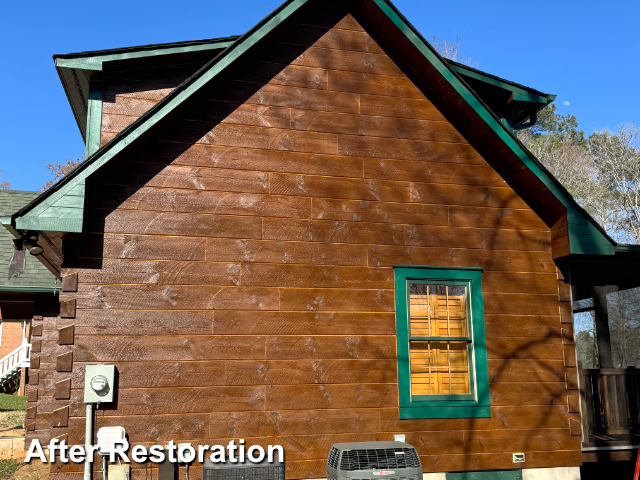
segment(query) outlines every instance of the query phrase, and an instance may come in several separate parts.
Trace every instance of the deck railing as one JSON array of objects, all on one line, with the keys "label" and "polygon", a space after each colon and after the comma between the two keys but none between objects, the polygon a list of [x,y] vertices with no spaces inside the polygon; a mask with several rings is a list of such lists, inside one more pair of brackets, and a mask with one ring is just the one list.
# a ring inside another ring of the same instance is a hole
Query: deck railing
[{"label": "deck railing", "polygon": [[581,389],[583,440],[586,444],[603,443],[638,443],[638,436],[640,421],[640,369],[630,367],[626,369],[583,369],[581,376]]},{"label": "deck railing", "polygon": [[5,356],[0,361],[0,383],[4,382],[7,378],[12,376],[16,370],[22,367],[30,367],[30,358],[31,344],[23,344]]}]

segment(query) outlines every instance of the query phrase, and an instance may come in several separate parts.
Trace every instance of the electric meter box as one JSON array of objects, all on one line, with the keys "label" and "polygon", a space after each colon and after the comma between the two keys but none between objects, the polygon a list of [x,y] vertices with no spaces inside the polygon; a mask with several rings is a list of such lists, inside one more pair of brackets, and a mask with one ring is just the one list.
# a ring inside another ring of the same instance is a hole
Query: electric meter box
[{"label": "electric meter box", "polygon": [[113,402],[114,398],[115,384],[115,365],[87,365],[85,373],[84,398],[84,403],[106,403]]}]

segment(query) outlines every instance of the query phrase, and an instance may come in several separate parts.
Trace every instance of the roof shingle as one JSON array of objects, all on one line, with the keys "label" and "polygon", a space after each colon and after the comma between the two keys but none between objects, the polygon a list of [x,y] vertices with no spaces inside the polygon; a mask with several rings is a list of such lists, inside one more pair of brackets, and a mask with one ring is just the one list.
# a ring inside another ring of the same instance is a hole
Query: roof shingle
[{"label": "roof shingle", "polygon": [[[48,287],[55,288],[57,279],[37,258],[31,255],[25,249],[25,264],[24,271],[18,276],[9,276],[9,268],[15,249],[12,241],[14,237],[9,231],[0,226],[0,287],[12,286],[19,287]],[[5,217],[10,216],[38,196],[41,192],[33,191],[5,190],[0,190],[0,217]]]}]

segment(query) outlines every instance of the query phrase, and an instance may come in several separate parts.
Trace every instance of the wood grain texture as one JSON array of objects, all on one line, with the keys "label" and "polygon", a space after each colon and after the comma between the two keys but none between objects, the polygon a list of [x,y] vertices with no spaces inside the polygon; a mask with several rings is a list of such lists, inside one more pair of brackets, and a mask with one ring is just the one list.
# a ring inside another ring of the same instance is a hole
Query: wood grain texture
[{"label": "wood grain texture", "polygon": [[[272,385],[351,384],[361,383],[384,384],[392,384],[397,382],[397,363],[395,359],[379,359],[299,360],[246,360],[225,360],[165,361],[161,362],[153,361],[119,362],[117,366],[120,373],[121,388],[163,388]],[[85,363],[77,363],[74,368],[72,379],[73,389],[83,389]],[[532,378],[524,373],[522,379]]]},{"label": "wood grain texture", "polygon": [[350,177],[361,178],[363,174],[363,165],[364,159],[357,157],[348,157],[269,150],[254,149],[245,147],[232,147],[209,145],[184,145],[180,143],[158,141],[148,156],[139,158],[141,162],[153,163],[165,165],[169,162],[175,165],[198,167],[213,167],[243,171],[276,172],[297,174],[322,175],[337,177]]},{"label": "wood grain texture", "polygon": [[[570,434],[576,408],[575,373],[568,337],[567,290],[559,289],[550,228],[493,168],[495,152],[483,157],[470,134],[487,135],[480,125],[466,125],[440,105],[439,80],[428,80],[422,91],[413,81],[421,69],[405,73],[405,64],[371,26],[346,13],[342,4],[322,5],[306,14],[201,99],[189,105],[121,163],[88,182],[86,232],[76,269],[64,269],[63,275],[78,274],[76,319],[45,317],[40,341],[41,363],[31,376],[29,439],[68,435],[70,443],[81,443],[84,430],[83,381],[87,363],[116,363],[119,374],[118,404],[97,417],[95,427],[124,425],[132,444],[174,441],[214,444],[245,437],[247,444],[283,444],[287,451],[287,478],[325,478],[327,450],[337,441],[391,440],[400,432],[418,449],[425,472],[512,468],[511,452],[525,451],[528,467],[570,466],[581,463],[580,438]],[[491,418],[399,420],[398,404],[394,265],[482,268]],[[198,67],[191,64],[106,73],[102,141],[106,142],[159,101]],[[57,329],[75,323],[74,345],[57,346]],[[57,477],[79,480],[81,466],[61,466]],[[68,412],[68,427],[51,427],[57,423],[63,409]]]},{"label": "wood grain texture", "polygon": [[[140,188],[129,186],[113,186],[103,193],[113,202],[109,204],[125,210],[168,211],[179,213],[192,213],[243,216],[241,215],[293,218],[309,218],[311,206],[311,199],[299,198],[287,196],[273,196],[245,193],[202,191],[195,193],[191,190],[168,188]],[[100,202],[104,208],[106,202]]]}]

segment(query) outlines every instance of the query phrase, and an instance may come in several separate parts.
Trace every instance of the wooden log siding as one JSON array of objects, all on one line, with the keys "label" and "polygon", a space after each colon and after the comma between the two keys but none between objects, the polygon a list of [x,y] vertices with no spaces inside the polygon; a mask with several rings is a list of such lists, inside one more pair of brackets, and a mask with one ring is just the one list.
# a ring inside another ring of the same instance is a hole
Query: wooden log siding
[{"label": "wooden log siding", "polygon": [[[191,109],[125,164],[88,188],[87,234],[80,250],[77,291],[63,296],[77,301],[74,345],[57,346],[57,330],[71,323],[65,319],[45,318],[35,430],[27,438],[45,438],[68,434],[70,443],[81,443],[84,418],[82,395],[84,369],[87,362],[115,362],[121,375],[118,406],[98,414],[95,426],[125,426],[132,444],[183,441],[209,445],[243,437],[250,444],[284,444],[287,451],[287,478],[324,478],[327,452],[333,442],[392,439],[394,433],[405,433],[419,451],[425,472],[512,468],[511,452],[526,452],[528,467],[580,465],[580,438],[571,435],[568,395],[557,273],[551,254],[551,231],[409,79],[386,52],[390,50],[366,32],[366,25],[343,13],[333,29],[313,19],[336,18],[335,9],[305,20],[304,34],[275,38],[273,47]],[[492,409],[490,419],[399,420],[398,406],[393,265],[484,267],[484,296]],[[163,73],[151,80],[106,83],[103,143],[139,114],[177,83]],[[51,428],[51,412],[69,404],[69,427]],[[55,400],[55,383],[71,377],[71,400]],[[73,372],[55,372],[55,358],[72,350]],[[54,466],[70,478],[80,477],[81,465]],[[134,464],[134,477],[145,474]]]},{"label": "wooden log siding", "polygon": [[162,99],[205,64],[200,62],[152,68],[147,67],[143,68],[119,69],[106,72],[103,83],[103,110],[101,126],[101,146],[133,122]]}]

